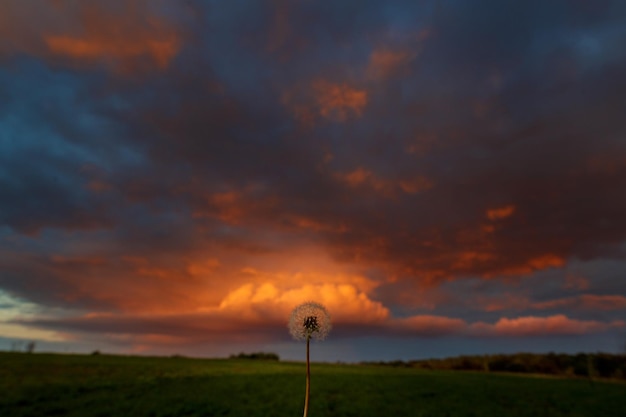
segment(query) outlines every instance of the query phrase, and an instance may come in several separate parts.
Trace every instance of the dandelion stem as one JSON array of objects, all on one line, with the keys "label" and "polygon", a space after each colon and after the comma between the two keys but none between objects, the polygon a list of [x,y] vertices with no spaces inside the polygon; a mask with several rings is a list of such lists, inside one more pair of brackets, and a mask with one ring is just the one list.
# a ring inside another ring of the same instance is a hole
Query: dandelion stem
[{"label": "dandelion stem", "polygon": [[304,413],[303,417],[307,417],[309,400],[310,388],[310,367],[309,352],[310,336],[307,336],[306,341],[306,385],[305,398]]},{"label": "dandelion stem", "polygon": [[296,340],[306,340],[306,385],[304,411],[304,417],[307,417],[309,404],[310,390],[310,339],[322,340],[327,336],[331,328],[331,320],[327,310],[323,305],[313,302],[307,302],[295,307],[291,314],[288,325],[289,331]]}]

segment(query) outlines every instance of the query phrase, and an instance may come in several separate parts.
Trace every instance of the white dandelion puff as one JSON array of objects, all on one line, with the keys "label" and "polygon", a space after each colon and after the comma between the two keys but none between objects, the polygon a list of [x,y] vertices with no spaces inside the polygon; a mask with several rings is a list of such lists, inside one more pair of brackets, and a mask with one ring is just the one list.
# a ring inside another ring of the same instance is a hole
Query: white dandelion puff
[{"label": "white dandelion puff", "polygon": [[317,340],[322,340],[326,338],[331,329],[331,321],[329,313],[323,305],[313,302],[306,302],[296,307],[291,314],[288,326],[290,333],[296,340],[306,340],[310,338]]}]

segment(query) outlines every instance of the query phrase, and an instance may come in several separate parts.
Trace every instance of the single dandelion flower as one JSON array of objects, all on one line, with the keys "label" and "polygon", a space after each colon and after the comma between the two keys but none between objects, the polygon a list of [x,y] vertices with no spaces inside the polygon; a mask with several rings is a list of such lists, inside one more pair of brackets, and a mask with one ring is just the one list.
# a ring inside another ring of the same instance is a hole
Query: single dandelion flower
[{"label": "single dandelion flower", "polygon": [[322,340],[326,338],[331,328],[331,322],[329,313],[323,305],[313,302],[306,302],[296,307],[292,312],[289,321],[288,327],[291,335],[297,340],[306,340],[306,389],[305,394],[304,417],[307,417],[310,391],[310,362],[309,355],[311,339]]},{"label": "single dandelion flower", "polygon": [[330,315],[324,306],[318,303],[312,302],[306,302],[296,307],[291,314],[288,327],[291,334],[296,340],[306,340],[310,338],[317,340],[323,340],[328,334],[331,328]]}]

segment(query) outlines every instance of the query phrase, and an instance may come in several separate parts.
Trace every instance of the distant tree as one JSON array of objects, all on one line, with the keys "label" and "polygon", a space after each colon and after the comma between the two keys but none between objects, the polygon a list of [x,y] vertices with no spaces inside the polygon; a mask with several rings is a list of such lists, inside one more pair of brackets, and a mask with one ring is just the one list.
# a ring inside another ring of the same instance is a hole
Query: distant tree
[{"label": "distant tree", "polygon": [[279,357],[277,354],[273,353],[258,352],[247,354],[242,352],[237,355],[230,355],[230,359],[244,359],[267,360],[274,360],[278,361]]},{"label": "distant tree", "polygon": [[574,355],[550,352],[546,354],[520,353],[504,355],[500,354],[477,356],[463,356],[440,359],[413,360],[405,362],[399,360],[383,362],[365,362],[365,364],[383,365],[397,367],[405,366],[415,368],[434,370],[467,370],[493,372],[539,373],[543,374],[560,375],[571,377],[604,378],[626,378],[626,354],[591,353],[579,353]]},{"label": "distant tree", "polygon": [[33,353],[35,349],[36,343],[35,341],[31,341],[27,343],[26,348],[26,353]]},{"label": "distant tree", "polygon": [[184,355],[180,354],[175,354],[171,355],[171,358],[176,359],[182,359],[187,358]]},{"label": "distant tree", "polygon": [[577,353],[572,359],[572,364],[575,375],[580,376],[589,376],[589,363],[587,357],[588,355],[584,353]]}]

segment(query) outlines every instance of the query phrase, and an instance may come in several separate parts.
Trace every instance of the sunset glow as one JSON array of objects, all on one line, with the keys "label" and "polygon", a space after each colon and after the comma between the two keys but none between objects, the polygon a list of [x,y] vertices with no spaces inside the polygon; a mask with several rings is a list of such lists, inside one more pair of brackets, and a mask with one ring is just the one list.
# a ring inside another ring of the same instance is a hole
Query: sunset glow
[{"label": "sunset glow", "polygon": [[41,1],[36,8],[21,0],[0,2],[0,349],[10,349],[15,341],[36,341],[41,351],[223,356],[242,351],[274,351],[285,358],[298,359],[300,352],[284,327],[294,306],[308,302],[322,303],[332,315],[333,333],[316,351],[319,360],[344,361],[409,359],[453,354],[519,351],[622,351],[626,343],[626,101],[625,7],[621,1],[504,4],[500,2],[283,2],[279,1],[183,2],[166,0],[94,1]]}]

